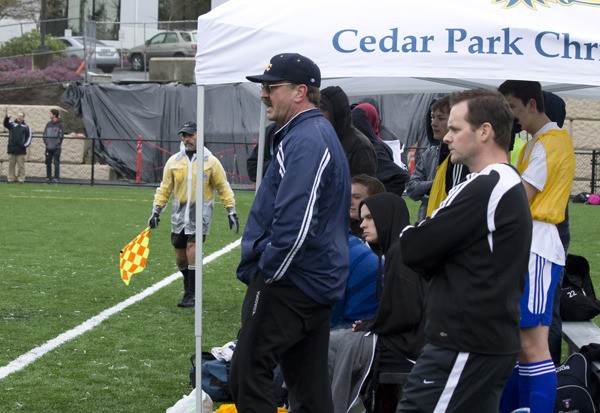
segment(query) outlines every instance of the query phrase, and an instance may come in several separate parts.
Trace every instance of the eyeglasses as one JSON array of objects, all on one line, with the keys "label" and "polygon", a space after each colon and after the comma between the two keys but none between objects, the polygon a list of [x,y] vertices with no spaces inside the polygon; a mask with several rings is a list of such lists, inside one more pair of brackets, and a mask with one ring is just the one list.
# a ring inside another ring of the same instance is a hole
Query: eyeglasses
[{"label": "eyeglasses", "polygon": [[286,83],[272,84],[263,83],[262,86],[262,90],[268,94],[270,94],[273,90],[273,89],[277,87],[289,85],[293,85],[295,83],[287,82]]}]

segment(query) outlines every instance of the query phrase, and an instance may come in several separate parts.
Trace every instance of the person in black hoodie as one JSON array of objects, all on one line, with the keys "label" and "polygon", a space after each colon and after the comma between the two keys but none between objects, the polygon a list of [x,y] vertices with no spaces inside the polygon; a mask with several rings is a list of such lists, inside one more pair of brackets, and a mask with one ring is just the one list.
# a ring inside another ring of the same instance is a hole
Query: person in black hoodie
[{"label": "person in black hoodie", "polygon": [[349,163],[351,176],[360,174],[364,174],[375,177],[377,169],[377,155],[368,138],[353,125],[350,107],[348,98],[345,92],[339,86],[331,86],[321,90],[321,98],[319,106],[324,115],[332,124],[341,143]]},{"label": "person in black hoodie", "polygon": [[405,185],[409,178],[408,172],[403,169],[394,162],[392,149],[377,136],[368,118],[365,105],[373,106],[367,103],[363,103],[356,106],[352,111],[352,121],[356,128],[366,135],[373,146],[377,155],[377,168],[376,177],[384,184],[387,192],[392,192],[402,197],[405,189]]},{"label": "person in black hoodie", "polygon": [[[409,213],[404,200],[395,194],[385,192],[373,195],[363,201],[360,205],[360,216],[362,220],[363,236],[379,257],[378,288],[380,303],[376,315],[369,319],[356,321],[351,330],[339,330],[331,332],[329,352],[329,367],[334,403],[334,413],[345,412],[357,399],[361,386],[370,371],[374,372],[393,362],[395,370],[410,371],[425,342],[424,298],[426,283],[418,274],[403,264],[399,238],[400,231],[410,223]],[[397,400],[390,400],[394,410]],[[385,255],[385,271],[382,263]],[[375,372],[371,377],[376,378]]]}]

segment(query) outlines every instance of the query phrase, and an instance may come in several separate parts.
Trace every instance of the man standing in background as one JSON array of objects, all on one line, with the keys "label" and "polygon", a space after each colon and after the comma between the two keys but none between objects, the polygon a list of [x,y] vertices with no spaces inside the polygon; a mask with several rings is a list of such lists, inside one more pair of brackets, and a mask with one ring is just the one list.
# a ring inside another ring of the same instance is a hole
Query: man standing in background
[{"label": "man standing in background", "polygon": [[25,115],[23,112],[19,112],[16,119],[14,121],[10,121],[10,115],[6,114],[4,121],[4,127],[9,130],[9,136],[7,152],[9,156],[9,162],[7,180],[8,184],[14,182],[15,178],[15,165],[17,171],[19,184],[25,182],[25,158],[27,151],[27,147],[29,147],[32,141],[32,134],[30,129],[24,120]]},{"label": "man standing in background", "polygon": [[[46,147],[45,155],[46,171],[46,182],[58,182],[60,178],[60,165],[61,147],[64,136],[64,126],[63,121],[60,117],[60,113],[58,109],[51,109],[51,120],[47,123],[43,132],[43,140]],[[54,179],[52,176],[52,163],[54,163]]]}]

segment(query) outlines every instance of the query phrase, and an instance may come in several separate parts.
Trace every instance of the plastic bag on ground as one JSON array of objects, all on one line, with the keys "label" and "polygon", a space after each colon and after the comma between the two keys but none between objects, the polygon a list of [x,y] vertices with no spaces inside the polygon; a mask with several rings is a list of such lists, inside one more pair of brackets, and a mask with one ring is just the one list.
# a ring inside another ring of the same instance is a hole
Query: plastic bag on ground
[{"label": "plastic bag on ground", "polygon": [[[166,413],[196,413],[196,389],[193,389],[189,395],[185,395],[173,406],[167,409]],[[213,403],[209,395],[202,391],[203,413],[213,413]]]}]

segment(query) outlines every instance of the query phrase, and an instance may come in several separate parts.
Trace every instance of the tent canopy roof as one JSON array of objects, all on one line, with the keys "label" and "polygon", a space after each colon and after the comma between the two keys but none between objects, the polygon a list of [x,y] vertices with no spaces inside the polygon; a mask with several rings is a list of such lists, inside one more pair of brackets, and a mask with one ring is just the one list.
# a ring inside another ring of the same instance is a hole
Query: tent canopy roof
[{"label": "tent canopy roof", "polygon": [[321,68],[324,86],[335,84],[342,86],[350,95],[379,93],[442,92],[475,87],[496,87],[505,79],[539,80],[546,89],[568,97],[600,99],[600,50],[595,22],[600,21],[600,1],[536,0],[426,0],[422,1],[374,0],[367,2],[356,0],[335,1],[305,0],[298,2],[275,0],[230,0],[198,19],[198,50],[196,58],[196,83],[200,85],[245,82],[245,76],[261,73],[272,56],[279,52],[298,52],[312,58]]}]

